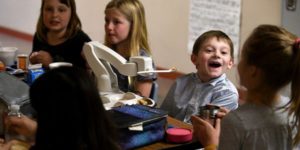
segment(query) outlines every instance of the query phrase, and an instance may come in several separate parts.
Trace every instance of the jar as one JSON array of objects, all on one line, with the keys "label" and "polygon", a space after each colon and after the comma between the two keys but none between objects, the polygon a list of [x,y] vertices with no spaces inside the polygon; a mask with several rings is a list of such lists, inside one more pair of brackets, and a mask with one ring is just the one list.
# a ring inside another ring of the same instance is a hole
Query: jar
[{"label": "jar", "polygon": [[220,107],[215,105],[206,105],[204,106],[200,106],[199,109],[199,116],[203,119],[207,121],[212,125],[215,126],[216,116],[216,115],[219,111]]}]

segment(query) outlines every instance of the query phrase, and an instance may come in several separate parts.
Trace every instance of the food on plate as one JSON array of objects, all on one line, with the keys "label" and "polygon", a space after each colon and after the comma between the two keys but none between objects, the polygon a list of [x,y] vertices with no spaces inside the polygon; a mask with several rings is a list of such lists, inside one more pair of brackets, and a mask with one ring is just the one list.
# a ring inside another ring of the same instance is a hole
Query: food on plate
[{"label": "food on plate", "polygon": [[138,104],[143,105],[151,105],[154,103],[149,99],[145,98],[141,98],[143,99],[139,99],[138,102],[137,100]]},{"label": "food on plate", "polygon": [[124,96],[119,100],[128,100],[135,99],[136,98],[135,94],[131,92],[128,92],[124,94]]}]

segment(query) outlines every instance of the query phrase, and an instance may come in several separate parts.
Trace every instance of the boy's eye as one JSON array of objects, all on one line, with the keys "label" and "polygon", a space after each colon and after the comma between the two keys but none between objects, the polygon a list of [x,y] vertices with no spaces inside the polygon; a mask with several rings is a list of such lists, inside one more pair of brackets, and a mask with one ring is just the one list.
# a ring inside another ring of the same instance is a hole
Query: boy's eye
[{"label": "boy's eye", "polygon": [[221,49],[221,54],[226,55],[230,54],[230,50],[226,48],[225,49]]},{"label": "boy's eye", "polygon": [[226,55],[229,53],[226,51],[222,51],[221,54]]},{"label": "boy's eye", "polygon": [[206,52],[212,52],[214,50],[210,48],[206,48],[205,51]]}]

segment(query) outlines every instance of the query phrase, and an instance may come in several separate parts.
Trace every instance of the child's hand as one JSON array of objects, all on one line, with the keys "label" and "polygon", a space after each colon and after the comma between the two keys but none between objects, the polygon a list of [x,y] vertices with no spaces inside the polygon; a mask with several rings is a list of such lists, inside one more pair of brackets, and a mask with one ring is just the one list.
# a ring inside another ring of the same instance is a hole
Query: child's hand
[{"label": "child's hand", "polygon": [[206,104],[211,106],[215,106],[219,107],[219,109],[216,115],[217,118],[221,118],[221,119],[225,116],[230,112],[230,110],[224,107],[222,107],[212,104]]},{"label": "child's hand", "polygon": [[24,115],[20,116],[22,117],[13,116],[5,117],[5,126],[9,126],[11,129],[15,131],[19,134],[26,135],[24,136],[30,137],[34,137],[36,132],[37,126],[37,122]]},{"label": "child's hand", "polygon": [[42,50],[38,52],[34,52],[30,55],[30,59],[31,63],[35,64],[38,63],[42,63],[43,67],[49,67],[49,64],[53,62],[53,60],[51,56],[48,52]]},{"label": "child's hand", "polygon": [[225,116],[230,112],[230,110],[225,108],[226,107],[220,107],[220,108],[217,114],[216,113],[217,118],[221,118],[221,119]]},{"label": "child's hand", "polygon": [[10,150],[12,145],[13,145],[13,141],[5,143],[3,138],[2,140],[1,138],[0,143],[0,150]]},{"label": "child's hand", "polygon": [[20,141],[14,140],[12,140],[7,142],[6,143],[4,139],[0,138],[0,150],[10,150],[19,149],[21,148],[23,150],[23,149],[25,150],[29,149],[30,145],[26,143]]},{"label": "child's hand", "polygon": [[39,63],[36,61],[38,61],[37,58],[37,56],[39,52],[32,52],[29,57],[29,61],[33,64]]},{"label": "child's hand", "polygon": [[198,117],[193,115],[192,117],[191,115],[191,120],[193,125],[194,135],[200,142],[204,147],[210,145],[217,145],[219,144],[220,126],[220,118],[218,118],[216,119],[215,128],[208,122]]}]

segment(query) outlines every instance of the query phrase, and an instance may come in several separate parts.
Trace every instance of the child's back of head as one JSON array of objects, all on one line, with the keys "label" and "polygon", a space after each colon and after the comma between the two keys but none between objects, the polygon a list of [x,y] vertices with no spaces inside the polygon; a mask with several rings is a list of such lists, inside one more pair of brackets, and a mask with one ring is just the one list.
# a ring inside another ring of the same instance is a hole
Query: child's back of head
[{"label": "child's back of head", "polygon": [[[264,95],[272,93],[274,94],[278,94],[280,89],[286,85],[291,82],[291,94],[290,107],[289,111],[294,117],[293,123],[293,127],[297,127],[298,132],[295,137],[294,143],[298,143],[300,140],[300,134],[299,132],[300,126],[299,122],[300,118],[300,91],[299,93],[300,85],[300,49],[299,47],[300,43],[300,39],[295,35],[291,33],[284,28],[272,25],[260,25],[254,30],[243,46],[242,55],[241,55],[244,62],[249,66],[254,66],[260,69],[262,73],[261,78],[261,82],[259,88],[262,90],[268,89],[266,90],[270,92]],[[272,103],[277,99],[269,99],[267,103]]]}]

